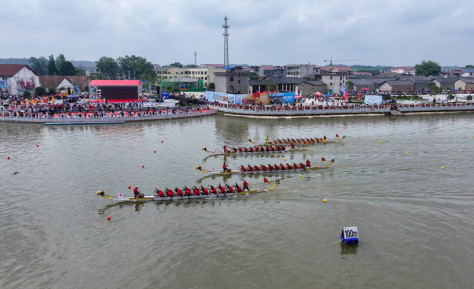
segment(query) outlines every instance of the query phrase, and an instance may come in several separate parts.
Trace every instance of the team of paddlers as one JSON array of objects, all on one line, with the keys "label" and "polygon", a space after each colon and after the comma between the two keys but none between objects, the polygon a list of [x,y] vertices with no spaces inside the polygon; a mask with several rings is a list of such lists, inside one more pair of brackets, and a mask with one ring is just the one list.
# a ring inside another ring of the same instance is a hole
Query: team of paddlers
[{"label": "team of paddlers", "polygon": [[[249,172],[270,171],[268,172],[275,171],[284,171],[289,170],[302,169],[311,167],[311,164],[309,160],[306,160],[306,162],[297,164],[297,163],[290,164],[288,163],[284,164],[280,163],[278,166],[278,164],[258,165],[250,165],[246,166],[242,165],[240,167],[240,171],[243,172]],[[228,168],[226,163],[224,162],[222,166],[223,172],[230,172],[232,171]]]},{"label": "team of paddlers", "polygon": [[[289,138],[275,139],[271,141],[267,137],[265,141],[266,144],[306,144],[315,143],[326,142],[328,137],[324,136],[322,137],[324,138],[315,138],[317,137],[311,138]],[[248,141],[253,142],[250,138]],[[336,133],[336,137],[339,137],[338,133],[337,135]]]},{"label": "team of paddlers", "polygon": [[[223,187],[220,183],[216,186],[210,185],[207,187],[201,185],[200,187],[194,186],[191,189],[186,186],[182,189],[176,187],[174,190],[167,188],[163,190],[156,188],[154,192],[154,197],[162,198],[167,197],[198,196],[214,195],[223,194],[232,194],[244,192],[245,190],[250,191],[247,183],[245,180],[241,186],[236,183],[234,186],[226,184]],[[133,190],[135,198],[140,198],[142,194],[139,191],[137,186]]]},{"label": "team of paddlers", "polygon": [[[229,149],[226,145],[225,146],[224,144],[223,149],[225,153],[243,153],[264,152],[271,152],[282,151],[282,152],[286,151],[286,147],[282,145],[269,146],[245,147],[233,147]],[[292,144],[291,143],[291,148],[294,149],[296,145]]]}]

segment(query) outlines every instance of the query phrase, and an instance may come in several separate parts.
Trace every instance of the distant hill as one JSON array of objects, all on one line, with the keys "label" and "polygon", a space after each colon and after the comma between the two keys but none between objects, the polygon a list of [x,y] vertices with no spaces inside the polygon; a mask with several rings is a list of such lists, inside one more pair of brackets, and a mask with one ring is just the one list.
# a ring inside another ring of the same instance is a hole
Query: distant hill
[{"label": "distant hill", "polygon": [[29,60],[29,58],[4,58],[6,59],[0,58],[0,64],[23,64],[27,65]]}]

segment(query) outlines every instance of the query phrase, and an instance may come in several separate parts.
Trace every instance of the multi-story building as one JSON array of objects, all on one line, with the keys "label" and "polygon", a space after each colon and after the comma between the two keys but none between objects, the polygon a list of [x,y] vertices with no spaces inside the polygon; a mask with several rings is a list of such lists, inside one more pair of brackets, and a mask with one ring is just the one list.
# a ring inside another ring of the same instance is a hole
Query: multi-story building
[{"label": "multi-story building", "polygon": [[307,64],[290,64],[286,66],[286,77],[293,77],[302,78],[314,73],[313,71],[315,67],[315,65]]},{"label": "multi-story building", "polygon": [[215,72],[225,72],[225,69],[221,68],[211,67],[203,67],[189,68],[185,67],[183,68],[175,67],[163,66],[161,67],[157,67],[156,70],[158,77],[158,79],[163,80],[177,79],[186,78],[195,78],[199,80],[203,80],[203,84],[207,87],[211,83],[215,83]]},{"label": "multi-story building", "polygon": [[232,69],[228,69],[223,72],[215,72],[215,92],[221,92],[235,94],[244,94],[248,93],[249,83],[249,77],[248,73],[243,71],[242,67],[238,66]]}]

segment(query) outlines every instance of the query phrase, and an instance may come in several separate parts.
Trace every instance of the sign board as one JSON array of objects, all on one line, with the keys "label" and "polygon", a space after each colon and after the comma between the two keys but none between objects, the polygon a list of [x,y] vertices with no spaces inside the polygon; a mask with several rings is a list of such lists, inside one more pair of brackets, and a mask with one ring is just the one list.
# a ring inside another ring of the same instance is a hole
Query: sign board
[{"label": "sign board", "polygon": [[368,105],[374,105],[374,104],[378,105],[382,104],[382,96],[380,95],[365,95],[365,98],[364,103]]},{"label": "sign board", "polygon": [[341,238],[346,245],[354,244],[358,244],[358,228],[355,226],[351,226],[353,227],[343,227],[341,235]]}]

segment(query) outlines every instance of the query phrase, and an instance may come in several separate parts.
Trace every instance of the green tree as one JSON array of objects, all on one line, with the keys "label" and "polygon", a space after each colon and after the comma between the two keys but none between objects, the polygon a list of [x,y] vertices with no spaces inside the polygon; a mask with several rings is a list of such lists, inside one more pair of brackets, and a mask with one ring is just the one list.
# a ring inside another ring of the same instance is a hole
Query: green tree
[{"label": "green tree", "polygon": [[208,85],[208,90],[213,91],[215,90],[215,84],[212,82],[211,81]]},{"label": "green tree", "polygon": [[348,91],[352,91],[354,90],[354,86],[353,82],[349,81],[346,82],[346,87]]},{"label": "green tree", "polygon": [[182,64],[178,62],[173,62],[175,63],[172,63],[168,66],[172,67],[176,67],[181,68],[184,66]]},{"label": "green tree", "polygon": [[36,57],[30,57],[29,62],[29,66],[39,75],[45,75],[47,74],[47,70],[48,60],[44,57],[34,58]]},{"label": "green tree", "polygon": [[76,74],[76,71],[72,63],[68,61],[63,61],[65,62],[62,62],[60,67],[59,70],[59,75],[72,76]]},{"label": "green tree", "polygon": [[[57,71],[59,72],[61,68],[66,61],[65,55],[61,54],[57,57],[56,58],[55,63]],[[61,74],[59,75],[63,75],[65,74]]]},{"label": "green tree", "polygon": [[35,90],[35,95],[39,96],[43,96],[47,94],[46,89],[43,87],[36,87]]},{"label": "green tree", "polygon": [[110,57],[103,56],[97,61],[96,65],[96,69],[104,78],[111,79],[116,79],[116,75],[120,72],[120,68],[116,60]]},{"label": "green tree", "polygon": [[474,69],[474,65],[467,65],[466,64],[465,69]]},{"label": "green tree", "polygon": [[58,71],[56,67],[54,56],[55,55],[50,55],[47,67],[47,71],[48,75],[58,75]]},{"label": "green tree", "polygon": [[428,89],[431,91],[436,92],[440,90],[440,87],[436,86],[437,85],[433,82],[431,82],[427,84]]},{"label": "green tree", "polygon": [[433,61],[423,61],[419,64],[415,65],[416,76],[417,75],[422,75],[426,76],[435,75],[439,75],[441,71],[441,66],[437,63]]},{"label": "green tree", "polygon": [[52,95],[56,93],[56,87],[49,87],[48,90],[48,94],[51,95]]},{"label": "green tree", "polygon": [[266,91],[269,92],[275,91],[277,90],[277,86],[274,84],[269,84],[264,87],[266,87]]},{"label": "green tree", "polygon": [[86,71],[82,68],[78,67],[74,67],[75,69],[75,75],[78,76],[84,76],[86,75]]},{"label": "green tree", "polygon": [[258,74],[254,72],[250,72],[249,75],[249,79],[252,80],[257,80],[258,78]]},{"label": "green tree", "polygon": [[26,91],[23,93],[23,97],[27,98],[31,97],[31,92],[30,91]]},{"label": "green tree", "polygon": [[141,57],[133,55],[131,56],[126,55],[125,57],[119,57],[118,62],[121,71],[124,76],[129,78],[146,80],[154,84],[157,79],[157,75],[152,64],[146,60],[146,58]]}]

